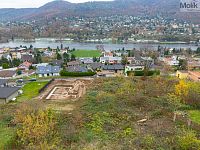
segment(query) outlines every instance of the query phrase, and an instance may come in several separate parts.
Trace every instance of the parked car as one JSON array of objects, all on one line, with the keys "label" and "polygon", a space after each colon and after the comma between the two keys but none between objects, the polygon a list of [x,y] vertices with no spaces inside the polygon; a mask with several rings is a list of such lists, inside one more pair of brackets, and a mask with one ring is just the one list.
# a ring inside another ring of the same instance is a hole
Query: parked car
[{"label": "parked car", "polygon": [[33,82],[36,81],[38,80],[36,78],[32,78],[32,79],[27,80]]}]

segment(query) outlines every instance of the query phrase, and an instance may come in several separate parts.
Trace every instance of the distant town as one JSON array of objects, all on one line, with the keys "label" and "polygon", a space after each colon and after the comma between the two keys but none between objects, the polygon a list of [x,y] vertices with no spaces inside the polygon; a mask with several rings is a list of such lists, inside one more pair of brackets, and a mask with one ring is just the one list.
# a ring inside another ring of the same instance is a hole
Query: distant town
[{"label": "distant town", "polygon": [[165,42],[163,43],[172,42],[181,42],[197,44],[199,43],[200,29],[199,24],[195,24],[187,21],[182,21],[174,19],[168,19],[160,17],[137,17],[126,15],[122,16],[116,15],[111,16],[99,17],[68,17],[62,18],[56,17],[52,19],[47,19],[41,22],[40,20],[24,21],[16,21],[2,22],[0,26],[1,27],[0,42],[7,42],[18,38],[22,39],[26,42],[34,42],[35,38],[42,37],[48,37],[57,38],[58,41],[70,40],[80,42],[95,42],[104,43],[108,42],[113,43],[130,43],[141,42],[152,43]]}]

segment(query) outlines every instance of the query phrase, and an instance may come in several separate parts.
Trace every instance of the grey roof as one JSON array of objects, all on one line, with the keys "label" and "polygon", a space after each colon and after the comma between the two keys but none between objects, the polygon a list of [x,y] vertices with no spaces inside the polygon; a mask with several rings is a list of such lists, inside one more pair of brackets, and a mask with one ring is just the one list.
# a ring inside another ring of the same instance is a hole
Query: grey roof
[{"label": "grey roof", "polygon": [[70,61],[72,62],[68,62],[67,65],[68,66],[73,66],[83,64],[79,61]]},{"label": "grey roof", "polygon": [[93,70],[95,70],[102,67],[104,65],[101,63],[93,63],[89,65]]},{"label": "grey roof", "polygon": [[0,85],[3,85],[7,83],[9,81],[6,79],[0,79]]},{"label": "grey roof", "polygon": [[16,71],[10,70],[4,70],[0,71],[0,77],[2,78],[13,77],[16,73]]},{"label": "grey roof", "polygon": [[16,92],[21,88],[19,87],[0,87],[0,98],[3,99],[7,98]]},{"label": "grey roof", "polygon": [[63,61],[61,60],[53,60],[52,63],[54,66],[61,66],[63,63]]},{"label": "grey roof", "polygon": [[22,61],[33,61],[33,59],[32,55],[26,54],[22,55],[22,59],[21,57]]},{"label": "grey roof", "polygon": [[144,61],[144,59],[140,56],[135,56],[135,60],[140,61]]},{"label": "grey roof", "polygon": [[85,64],[89,64],[93,63],[93,58],[82,58],[79,60]]},{"label": "grey roof", "polygon": [[102,66],[102,69],[105,70],[124,70],[125,66],[124,68],[124,65],[117,64],[115,65],[106,65]]},{"label": "grey roof", "polygon": [[46,66],[38,66],[36,72],[38,74],[42,74],[55,73],[59,73],[60,71],[61,70],[59,66],[54,66],[48,65]]},{"label": "grey roof", "polygon": [[70,66],[66,68],[68,72],[86,72],[89,70],[85,67],[79,66]]}]

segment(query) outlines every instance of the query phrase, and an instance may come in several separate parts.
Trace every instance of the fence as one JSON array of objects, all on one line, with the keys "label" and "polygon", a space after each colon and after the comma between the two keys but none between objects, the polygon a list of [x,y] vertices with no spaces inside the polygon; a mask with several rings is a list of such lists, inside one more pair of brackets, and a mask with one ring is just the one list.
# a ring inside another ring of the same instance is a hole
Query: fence
[{"label": "fence", "polygon": [[42,93],[52,82],[56,79],[51,79],[48,83],[39,90],[39,93]]}]

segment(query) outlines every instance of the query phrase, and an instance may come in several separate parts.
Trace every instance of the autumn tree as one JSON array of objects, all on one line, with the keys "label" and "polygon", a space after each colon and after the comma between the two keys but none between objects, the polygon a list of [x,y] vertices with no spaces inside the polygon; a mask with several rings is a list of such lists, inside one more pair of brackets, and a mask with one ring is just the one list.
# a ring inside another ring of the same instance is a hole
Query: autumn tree
[{"label": "autumn tree", "polygon": [[184,102],[185,102],[185,99],[188,95],[189,91],[189,87],[186,81],[182,80],[181,79],[177,85],[175,85],[175,94],[180,97],[181,97]]}]

